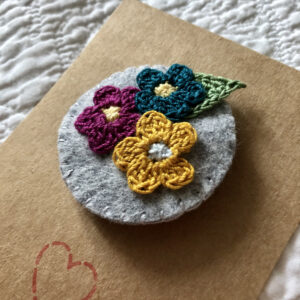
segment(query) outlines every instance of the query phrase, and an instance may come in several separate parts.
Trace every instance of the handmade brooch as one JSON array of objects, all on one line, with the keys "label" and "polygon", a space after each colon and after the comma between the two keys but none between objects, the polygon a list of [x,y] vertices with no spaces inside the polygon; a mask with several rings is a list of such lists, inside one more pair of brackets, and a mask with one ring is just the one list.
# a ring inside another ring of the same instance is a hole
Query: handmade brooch
[{"label": "handmade brooch", "polygon": [[188,211],[197,207],[210,196],[223,179],[231,164],[235,151],[236,138],[235,133],[235,124],[229,104],[223,100],[235,90],[246,86],[241,82],[207,74],[194,72],[185,65],[174,64],[168,68],[159,65],[150,68],[146,66],[128,68],[122,72],[115,73],[79,98],[65,116],[59,129],[58,146],[61,174],[76,199],[93,213],[119,223],[136,224],[156,223],[173,219]]}]

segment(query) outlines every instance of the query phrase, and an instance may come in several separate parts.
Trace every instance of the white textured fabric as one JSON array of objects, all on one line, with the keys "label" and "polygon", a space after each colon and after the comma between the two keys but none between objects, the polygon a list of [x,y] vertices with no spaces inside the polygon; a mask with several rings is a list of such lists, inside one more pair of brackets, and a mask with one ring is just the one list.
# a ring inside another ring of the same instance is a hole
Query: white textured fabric
[{"label": "white textured fabric", "polygon": [[[1,0],[0,5],[0,141],[4,141],[12,131],[57,80],[109,16],[121,0]],[[164,0],[142,0],[146,3],[187,21],[205,28],[300,70],[300,0]],[[300,230],[298,230],[277,266],[260,300],[293,300],[300,299]]]}]

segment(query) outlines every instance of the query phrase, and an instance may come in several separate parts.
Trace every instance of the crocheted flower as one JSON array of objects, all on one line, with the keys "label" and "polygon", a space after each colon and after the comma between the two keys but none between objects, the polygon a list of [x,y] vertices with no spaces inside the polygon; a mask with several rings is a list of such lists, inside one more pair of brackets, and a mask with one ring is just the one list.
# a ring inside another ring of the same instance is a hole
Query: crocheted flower
[{"label": "crocheted flower", "polygon": [[96,153],[101,154],[105,154],[111,151],[117,143],[126,137],[133,135],[135,132],[135,125],[141,115],[134,113],[135,107],[135,96],[139,89],[132,87],[127,87],[122,90],[113,86],[105,86],[96,91],[93,100],[95,105],[90,107],[85,108],[83,112],[78,117],[74,124],[77,130],[81,133],[87,135],[90,149]]},{"label": "crocheted flower", "polygon": [[195,77],[193,71],[184,65],[173,64],[166,73],[153,69],[147,68],[140,72],[137,77],[137,82],[141,91],[136,94],[135,102],[138,110],[142,113],[153,110],[163,113],[172,121],[177,121],[181,120],[192,112],[192,108],[203,101],[206,94],[205,90],[200,82],[195,81]]},{"label": "crocheted flower", "polygon": [[128,184],[131,189],[137,193],[146,194],[151,193],[161,184],[171,189],[179,189],[191,182],[194,176],[194,168],[188,161],[180,156],[181,153],[188,152],[195,143],[197,138],[197,134],[195,130],[188,122],[174,123],[170,121],[161,113],[154,111],[149,111],[142,116],[137,123],[136,128],[136,137],[127,137],[116,146],[113,153],[113,159],[116,166],[121,170],[127,173]]}]

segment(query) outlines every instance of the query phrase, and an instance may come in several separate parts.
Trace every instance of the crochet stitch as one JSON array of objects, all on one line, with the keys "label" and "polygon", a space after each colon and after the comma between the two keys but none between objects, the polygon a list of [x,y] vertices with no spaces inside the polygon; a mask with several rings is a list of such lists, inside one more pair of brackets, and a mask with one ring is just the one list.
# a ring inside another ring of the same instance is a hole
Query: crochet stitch
[{"label": "crochet stitch", "polygon": [[160,142],[159,143],[155,143],[150,146],[148,153],[148,157],[153,160],[161,160],[170,157],[172,154],[172,152],[164,143]]},{"label": "crochet stitch", "polygon": [[[134,191],[141,194],[148,194],[153,192],[161,184],[173,190],[179,189],[191,182],[194,177],[194,168],[189,162],[180,156],[181,153],[189,152],[197,139],[197,134],[195,129],[188,122],[174,123],[174,124],[161,113],[154,111],[149,111],[142,116],[137,123],[136,128],[136,137],[127,137],[116,146],[113,153],[113,160],[116,166],[121,170],[126,172],[129,187]],[[154,151],[156,155],[153,157]]]},{"label": "crochet stitch", "polygon": [[199,73],[195,73],[195,80],[201,82],[204,87],[206,91],[206,96],[203,102],[197,105],[192,109],[192,113],[186,117],[189,118],[193,118],[210,109],[221,102],[225,98],[231,93],[237,89],[246,87],[246,84],[236,80],[227,79],[219,76],[217,77],[209,74]]},{"label": "crochet stitch", "polygon": [[175,87],[168,83],[168,82],[160,84],[158,87],[155,87],[154,91],[156,95],[156,96],[167,97],[169,96],[179,88],[177,87]]},{"label": "crochet stitch", "polygon": [[78,117],[74,124],[77,130],[81,133],[87,135],[90,149],[98,154],[105,154],[111,151],[117,143],[126,137],[133,135],[135,132],[135,125],[141,115],[134,113],[135,107],[135,95],[140,89],[133,87],[127,87],[122,90],[113,86],[105,86],[96,91],[93,101],[95,105],[85,108],[83,112]]},{"label": "crochet stitch", "polygon": [[[93,213],[114,222],[125,224],[151,224],[173,220],[185,213],[198,207],[211,195],[223,179],[231,164],[235,151],[236,140],[235,135],[235,124],[229,104],[223,101],[213,109],[198,117],[187,120],[197,132],[197,142],[187,155],[182,155],[195,169],[193,181],[179,190],[171,190],[162,186],[158,187],[153,193],[145,195],[134,192],[129,188],[126,174],[118,170],[112,159],[112,155],[99,156],[89,149],[86,137],[78,133],[74,125],[75,120],[87,106],[91,106],[91,99],[96,90],[103,86],[110,85],[116,86],[121,89],[130,85],[136,86],[136,75],[148,66],[141,66],[137,67],[130,67],[123,71],[115,73],[97,84],[97,89],[93,88],[81,96],[70,108],[63,120],[59,129],[57,141],[61,173],[64,180],[76,200]],[[154,68],[165,73],[169,67],[157,65]],[[162,151],[154,151],[158,154],[156,160],[162,155]],[[157,147],[152,143],[152,150]],[[150,148],[147,156],[150,156]]]},{"label": "crochet stitch", "polygon": [[203,102],[206,95],[203,85],[199,82],[195,81],[195,77],[193,71],[189,68],[183,65],[173,64],[166,73],[153,69],[147,68],[140,72],[137,77],[137,83],[141,91],[136,94],[135,102],[136,106],[140,113],[144,113],[148,111],[153,110],[163,113],[172,121],[179,121],[188,115],[192,113],[193,107]]}]

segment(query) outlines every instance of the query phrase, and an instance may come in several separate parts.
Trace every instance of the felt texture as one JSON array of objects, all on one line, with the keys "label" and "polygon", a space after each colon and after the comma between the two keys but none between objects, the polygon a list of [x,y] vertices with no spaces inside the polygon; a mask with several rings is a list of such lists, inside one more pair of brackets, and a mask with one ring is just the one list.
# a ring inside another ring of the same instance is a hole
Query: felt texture
[{"label": "felt texture", "polygon": [[[161,186],[150,195],[141,195],[129,190],[126,175],[117,169],[113,162],[111,155],[101,156],[96,155],[88,148],[86,137],[77,132],[74,126],[75,120],[84,108],[92,104],[94,92],[103,86],[112,85],[122,89],[128,86],[137,86],[136,76],[148,66],[129,67],[124,71],[115,73],[87,92],[78,99],[65,116],[59,129],[58,144],[60,167],[64,180],[74,196],[80,203],[94,213],[115,222],[133,224],[140,224],[155,223],[170,220],[180,216],[185,212],[196,208],[210,196],[223,179],[231,164],[235,151],[236,140],[235,131],[235,123],[229,105],[224,102],[210,111],[190,120],[190,124],[196,129],[198,138],[190,153],[183,156],[192,164],[195,170],[195,176],[192,182],[179,190],[174,191]],[[165,72],[168,68],[157,65],[152,68]]]}]

